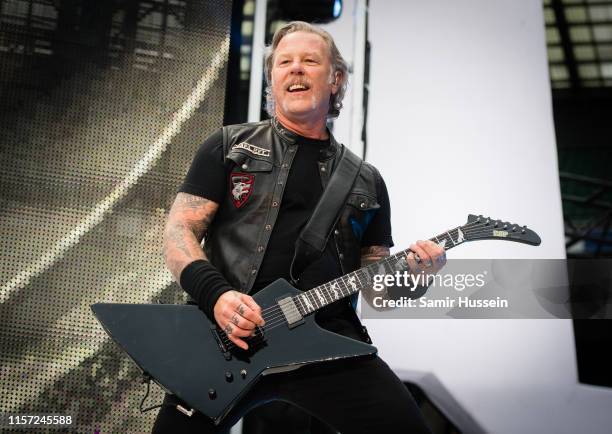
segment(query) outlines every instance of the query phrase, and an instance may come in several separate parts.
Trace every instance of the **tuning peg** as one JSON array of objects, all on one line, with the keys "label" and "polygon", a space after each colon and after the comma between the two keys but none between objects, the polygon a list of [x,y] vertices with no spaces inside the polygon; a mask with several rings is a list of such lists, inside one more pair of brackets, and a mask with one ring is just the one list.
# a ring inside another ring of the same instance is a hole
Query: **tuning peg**
[{"label": "tuning peg", "polygon": [[489,225],[490,223],[490,218],[487,217],[487,219],[485,223],[485,225]]},{"label": "tuning peg", "polygon": [[516,226],[513,226],[512,231],[515,232],[516,232],[517,229]]},{"label": "tuning peg", "polygon": [[507,229],[508,225],[506,224],[504,224],[503,227],[504,230]]},{"label": "tuning peg", "polygon": [[494,226],[496,229],[498,227],[499,221],[495,221]]},{"label": "tuning peg", "polygon": [[528,227],[524,226],[523,225],[521,232],[523,234],[527,233],[526,232],[526,228]]}]

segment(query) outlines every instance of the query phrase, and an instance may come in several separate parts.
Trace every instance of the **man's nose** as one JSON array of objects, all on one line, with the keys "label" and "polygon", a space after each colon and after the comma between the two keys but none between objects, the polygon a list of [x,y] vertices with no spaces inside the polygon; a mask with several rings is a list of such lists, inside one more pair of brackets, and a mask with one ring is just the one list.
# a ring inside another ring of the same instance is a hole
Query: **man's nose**
[{"label": "man's nose", "polygon": [[300,61],[296,60],[291,63],[290,72],[296,74],[301,74],[305,71],[304,70],[302,63]]}]

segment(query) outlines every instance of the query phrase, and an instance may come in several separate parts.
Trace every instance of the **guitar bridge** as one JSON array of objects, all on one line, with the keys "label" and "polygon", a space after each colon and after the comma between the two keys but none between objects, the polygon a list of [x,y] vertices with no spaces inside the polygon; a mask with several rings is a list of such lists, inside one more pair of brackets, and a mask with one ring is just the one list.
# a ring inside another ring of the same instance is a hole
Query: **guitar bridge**
[{"label": "guitar bridge", "polygon": [[231,354],[227,347],[223,341],[218,328],[216,325],[212,324],[210,327],[211,331],[216,342],[225,359],[228,361],[232,358]]}]

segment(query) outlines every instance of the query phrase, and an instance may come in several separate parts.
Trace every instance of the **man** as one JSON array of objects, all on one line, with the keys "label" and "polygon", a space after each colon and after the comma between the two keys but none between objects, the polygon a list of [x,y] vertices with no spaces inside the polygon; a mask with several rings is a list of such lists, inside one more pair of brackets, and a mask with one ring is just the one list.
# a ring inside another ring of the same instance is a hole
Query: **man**
[{"label": "man", "polygon": [[[264,324],[260,308],[250,295],[282,276],[289,280],[295,240],[308,220],[344,150],[326,129],[326,117],[338,116],[347,82],[347,67],[330,34],[304,22],[292,22],[276,31],[266,63],[268,110],[274,118],[263,122],[225,127],[207,139],[198,152],[170,212],[164,237],[164,254],[169,269],[202,310],[224,330],[232,342],[242,349],[249,347],[245,339],[253,334],[256,327]],[[274,399],[291,402],[342,433],[379,432],[426,432],[427,428],[412,397],[400,381],[379,357],[313,364],[292,372],[266,376],[229,419],[235,421],[251,406]],[[301,289],[308,289],[387,256],[392,245],[388,195],[383,181],[374,166],[364,163],[325,252],[302,272],[296,285]],[[328,306],[317,315],[317,322],[324,328],[363,341],[370,340],[357,318],[349,300],[343,298]],[[210,420],[199,414],[189,417],[177,410],[178,398],[167,396],[154,427],[154,432],[215,432]],[[424,267],[434,273],[445,264],[444,250],[430,241],[418,241],[412,247],[406,263],[414,270]],[[278,432],[301,432],[279,422]],[[206,234],[204,252],[199,244]]]}]

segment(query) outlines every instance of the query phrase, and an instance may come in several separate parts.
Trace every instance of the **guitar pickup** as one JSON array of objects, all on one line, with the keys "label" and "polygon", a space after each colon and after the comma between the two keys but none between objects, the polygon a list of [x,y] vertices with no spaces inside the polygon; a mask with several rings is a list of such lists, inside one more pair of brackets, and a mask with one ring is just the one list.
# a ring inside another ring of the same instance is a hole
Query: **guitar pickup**
[{"label": "guitar pickup", "polygon": [[290,329],[291,329],[303,323],[304,322],[303,317],[294,301],[292,297],[289,296],[278,300],[278,304],[280,307],[283,314],[284,315]]}]

